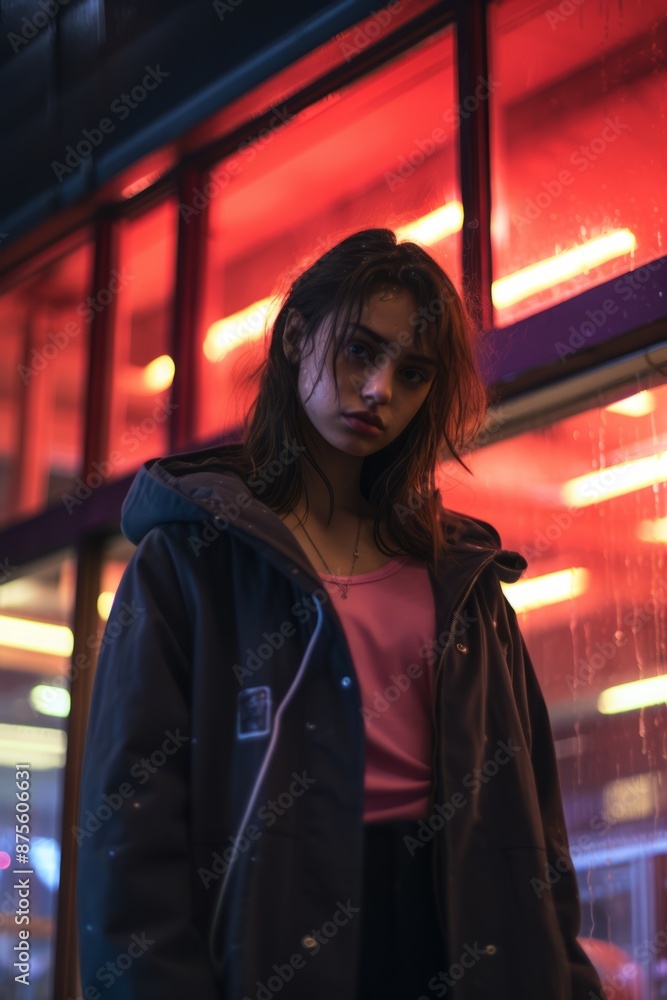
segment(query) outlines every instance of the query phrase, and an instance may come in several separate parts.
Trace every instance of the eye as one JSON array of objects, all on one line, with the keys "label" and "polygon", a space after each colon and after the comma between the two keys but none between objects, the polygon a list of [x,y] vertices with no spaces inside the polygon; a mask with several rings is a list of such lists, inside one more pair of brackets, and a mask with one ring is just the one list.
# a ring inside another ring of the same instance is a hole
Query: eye
[{"label": "eye", "polygon": [[[355,347],[360,349],[362,351],[367,353],[367,349],[362,343],[355,341],[351,341],[347,346],[348,353]],[[362,356],[359,354],[353,354],[352,356],[356,358]]]},{"label": "eye", "polygon": [[418,375],[419,379],[416,381],[412,379],[408,379],[410,383],[417,385],[425,383],[427,379],[421,371],[417,369],[407,369],[406,372],[412,372]]}]

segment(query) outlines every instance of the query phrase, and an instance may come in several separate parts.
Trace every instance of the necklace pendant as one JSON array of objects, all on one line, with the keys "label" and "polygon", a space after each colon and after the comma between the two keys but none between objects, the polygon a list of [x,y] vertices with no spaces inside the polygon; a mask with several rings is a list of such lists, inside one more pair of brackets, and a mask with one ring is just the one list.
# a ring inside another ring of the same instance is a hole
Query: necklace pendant
[{"label": "necklace pendant", "polygon": [[341,592],[341,595],[343,599],[347,599],[347,593],[345,592]]}]

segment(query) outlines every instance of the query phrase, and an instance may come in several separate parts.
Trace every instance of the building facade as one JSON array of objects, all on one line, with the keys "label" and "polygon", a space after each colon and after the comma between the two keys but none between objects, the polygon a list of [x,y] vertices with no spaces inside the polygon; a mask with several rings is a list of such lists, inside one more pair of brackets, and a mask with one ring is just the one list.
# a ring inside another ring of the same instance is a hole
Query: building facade
[{"label": "building facade", "polygon": [[30,981],[36,998],[78,997],[74,886],[76,846],[88,831],[77,826],[77,791],[89,699],[106,616],[132,547],[119,532],[120,506],[136,470],[149,458],[238,439],[240,421],[250,399],[242,377],[263,355],[273,314],[291,279],[312,259],[352,231],[383,226],[428,248],[467,297],[481,332],[478,349],[493,402],[467,474],[443,464],[440,483],[446,506],[490,520],[530,564],[524,580],[508,588],[549,706],[583,911],[581,938],[613,995],[653,999],[667,995],[667,841],[665,775],[667,540],[667,258],[664,245],[667,180],[667,13],[658,0],[627,4],[537,0],[459,3],[399,0],[379,8],[359,1],[270,5],[251,0],[137,4],[99,0],[2,1],[1,61],[3,162],[0,194],[0,632],[0,994],[24,997],[16,978],[18,825],[30,827]]}]

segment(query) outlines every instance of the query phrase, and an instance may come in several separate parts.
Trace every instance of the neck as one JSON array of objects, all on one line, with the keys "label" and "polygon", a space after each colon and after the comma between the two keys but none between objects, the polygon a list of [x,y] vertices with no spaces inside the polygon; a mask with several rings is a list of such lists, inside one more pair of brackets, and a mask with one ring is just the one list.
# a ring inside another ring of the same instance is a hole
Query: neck
[{"label": "neck", "polygon": [[306,439],[311,455],[330,483],[333,495],[332,499],[319,473],[305,457],[301,457],[302,479],[302,490],[296,509],[300,516],[305,510],[307,494],[309,515],[325,525],[328,521],[331,503],[333,506],[331,523],[351,517],[372,518],[374,514],[374,508],[363,496],[360,489],[360,480],[363,461],[363,457],[349,455],[333,447],[318,434],[308,434]]}]

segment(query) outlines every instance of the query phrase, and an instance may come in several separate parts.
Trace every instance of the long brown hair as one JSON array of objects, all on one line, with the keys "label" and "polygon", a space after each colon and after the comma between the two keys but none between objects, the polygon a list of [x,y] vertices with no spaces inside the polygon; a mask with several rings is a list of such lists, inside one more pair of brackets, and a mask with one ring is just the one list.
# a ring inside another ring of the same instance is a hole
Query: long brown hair
[{"label": "long brown hair", "polygon": [[[298,365],[286,357],[282,339],[286,329],[290,338],[291,310],[297,310],[305,323],[303,333],[306,353],[320,323],[331,314],[330,332],[323,353],[323,366],[332,338],[334,342],[334,364],[347,339],[350,317],[359,313],[368,294],[390,286],[408,289],[419,306],[412,317],[415,350],[431,343],[438,366],[427,397],[404,431],[389,445],[363,460],[360,491],[375,509],[374,536],[378,548],[389,556],[398,552],[385,544],[379,533],[385,525],[402,550],[436,567],[446,542],[442,520],[440,491],[435,488],[435,471],[442,458],[453,458],[470,473],[461,455],[470,449],[482,423],[489,402],[475,353],[477,333],[472,317],[447,274],[426,251],[413,242],[398,243],[391,229],[368,229],[348,236],[314,261],[290,284],[272,328],[266,357],[243,380],[247,383],[260,378],[258,392],[243,421],[243,441],[232,462],[244,480],[260,484],[256,492],[267,505],[282,515],[296,505],[302,492],[302,459],[309,461],[323,480],[331,498],[329,521],[334,511],[332,486],[308,449],[301,428],[303,408],[297,390]],[[299,447],[289,464],[283,464],[280,473],[260,479],[252,475],[275,461],[282,447],[295,441]]]}]

